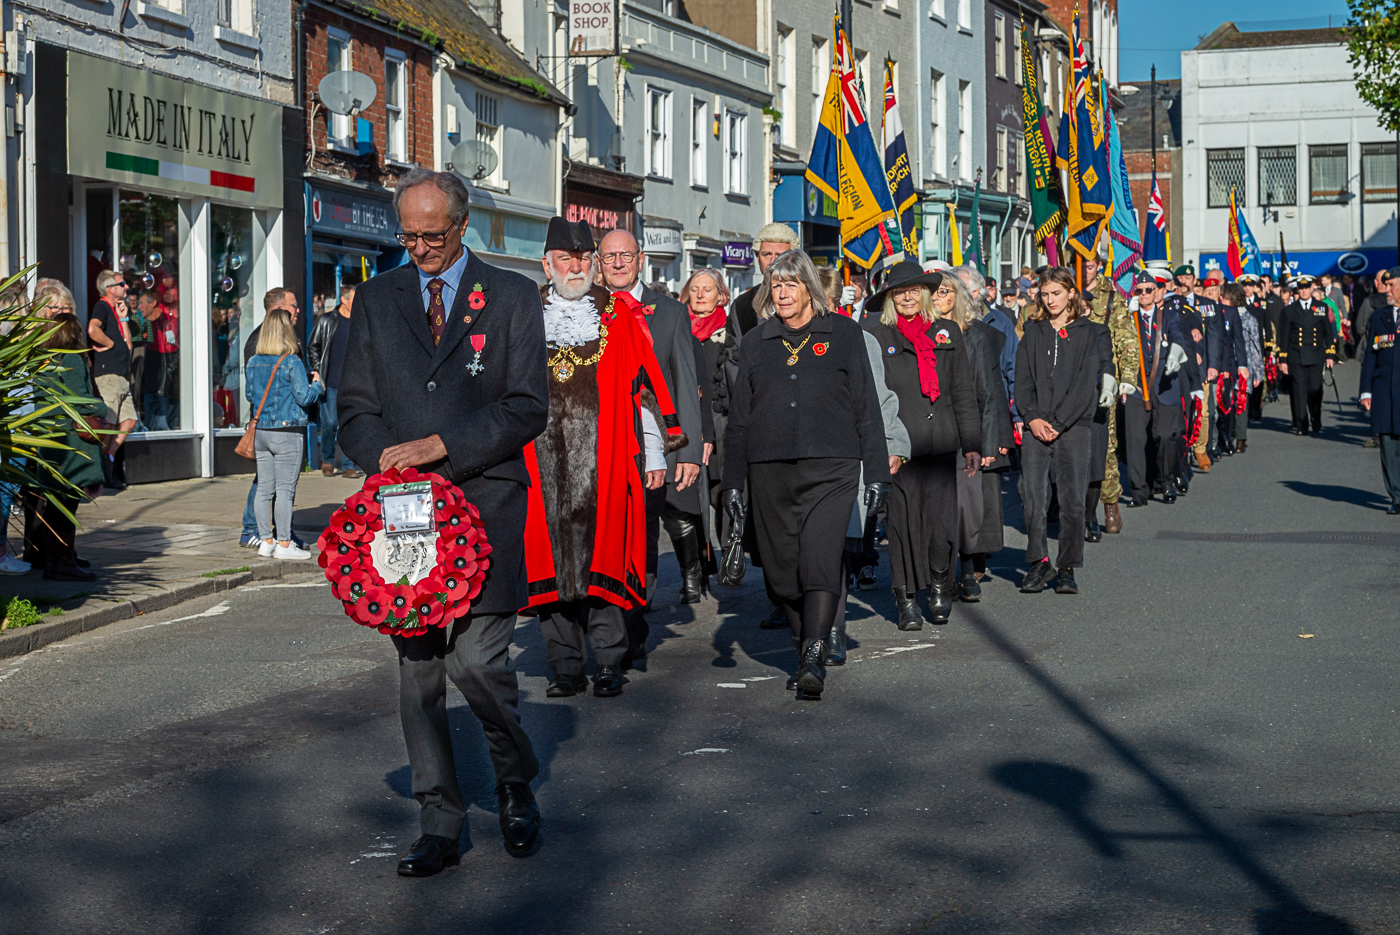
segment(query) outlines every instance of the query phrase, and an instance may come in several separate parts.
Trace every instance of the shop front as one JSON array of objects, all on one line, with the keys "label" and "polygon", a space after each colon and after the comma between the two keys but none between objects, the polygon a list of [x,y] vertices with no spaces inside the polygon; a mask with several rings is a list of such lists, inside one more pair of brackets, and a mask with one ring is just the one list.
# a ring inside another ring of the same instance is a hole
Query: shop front
[{"label": "shop front", "polygon": [[642,274],[647,285],[664,284],[668,290],[675,291],[681,284],[679,262],[683,247],[681,226],[679,222],[663,218],[645,217],[642,246],[645,256],[646,266]]},{"label": "shop front", "polygon": [[406,252],[395,240],[398,225],[392,202],[392,193],[382,188],[329,183],[320,179],[306,182],[308,230],[308,278],[303,303],[311,317],[337,305],[342,286],[357,284],[406,262]]},{"label": "shop front", "polygon": [[69,51],[65,86],[38,87],[39,105],[63,107],[67,124],[66,180],[69,188],[69,285],[85,315],[97,301],[96,278],[105,268],[118,270],[128,283],[133,353],[130,381],[140,422],[126,444],[126,476],[130,483],[219,474],[249,415],[243,390],[244,342],[262,319],[262,294],[283,281],[282,107]]},{"label": "shop front", "polygon": [[639,235],[636,203],[644,192],[644,181],[640,177],[579,163],[566,163],[563,195],[565,216],[570,222],[587,221],[597,241],[610,230],[619,229]]},{"label": "shop front", "polygon": [[724,243],[721,252],[722,262],[727,280],[728,287],[732,295],[736,295],[753,285],[754,269],[754,253],[751,241],[729,241]]},{"label": "shop front", "polygon": [[839,256],[839,222],[836,202],[804,178],[805,165],[784,163],[777,167],[779,178],[773,197],[773,215],[775,221],[786,224],[799,234],[803,249],[819,264],[835,264]]}]

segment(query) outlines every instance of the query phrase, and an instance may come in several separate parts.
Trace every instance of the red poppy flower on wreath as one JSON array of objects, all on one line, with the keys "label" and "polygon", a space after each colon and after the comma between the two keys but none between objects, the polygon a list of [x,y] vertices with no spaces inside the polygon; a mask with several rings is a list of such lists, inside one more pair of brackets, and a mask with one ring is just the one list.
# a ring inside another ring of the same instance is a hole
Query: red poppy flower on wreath
[{"label": "red poppy flower on wreath", "polygon": [[1063,339],[1068,339],[1068,332],[1066,328],[1062,328],[1058,330],[1058,336]]},{"label": "red poppy flower on wreath", "polygon": [[[443,627],[470,612],[472,601],[480,594],[489,562],[482,559],[490,550],[477,508],[467,502],[460,489],[437,475],[410,468],[403,471],[391,470],[368,478],[361,489],[332,514],[329,526],[318,539],[318,561],[350,618],[385,634],[410,636],[424,634],[431,627]],[[436,566],[417,582],[387,581],[376,564],[370,546],[384,533],[380,487],[420,481],[431,482],[436,535],[435,550]]]}]

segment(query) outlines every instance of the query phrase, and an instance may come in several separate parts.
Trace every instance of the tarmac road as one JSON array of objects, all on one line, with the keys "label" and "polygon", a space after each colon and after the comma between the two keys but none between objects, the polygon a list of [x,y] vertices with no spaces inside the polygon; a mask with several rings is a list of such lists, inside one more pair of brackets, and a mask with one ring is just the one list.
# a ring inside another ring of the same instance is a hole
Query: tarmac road
[{"label": "tarmac road", "polygon": [[450,697],[461,783],[471,805],[462,866],[426,881],[397,878],[393,864],[418,831],[397,715],[395,659],[388,639],[348,622],[318,575],[229,592],[111,626],[0,665],[0,933],[600,933],[604,932],[1243,933],[1314,935],[1400,932],[1396,716],[1400,642],[1395,632],[1400,518],[1385,516],[1377,452],[1362,448],[1361,421],[1329,404],[1325,438],[1296,439],[1283,433],[1286,403],[1269,407],[1268,428],[1252,428],[1249,453],[1224,461],[1177,503],[1125,511],[1125,531],[1089,548],[1078,597],[1015,592],[1023,555],[1004,549],[980,605],[957,605],[949,626],[899,633],[886,586],[852,606],[853,653],[820,702],[797,702],[782,686],[794,657],[786,636],[756,629],[767,608],[758,571],[740,589],[692,608],[673,605],[678,575],[666,557],[650,660],[618,699],[549,700],[537,624],[523,620],[517,631],[525,723],[538,748],[546,843],[534,858],[514,860],[501,847],[489,764],[478,725],[454,689]]}]

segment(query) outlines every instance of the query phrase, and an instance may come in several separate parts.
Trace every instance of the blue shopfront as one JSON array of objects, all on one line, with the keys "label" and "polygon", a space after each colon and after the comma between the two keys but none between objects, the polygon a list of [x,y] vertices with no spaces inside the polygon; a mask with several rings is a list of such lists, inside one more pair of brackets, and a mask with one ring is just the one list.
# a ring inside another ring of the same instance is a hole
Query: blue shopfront
[{"label": "blue shopfront", "polygon": [[380,187],[339,185],[307,181],[306,189],[308,229],[307,234],[307,280],[303,306],[312,312],[307,317],[307,328],[314,315],[337,303],[342,286],[357,284],[379,273],[400,266],[406,259],[406,251],[396,242],[397,220],[392,204],[392,193]]},{"label": "blue shopfront", "polygon": [[836,202],[805,179],[805,165],[798,163],[780,163],[774,166],[780,178],[773,195],[773,216],[775,221],[789,225],[799,234],[803,249],[819,263],[833,264],[839,255],[839,236],[840,228]]},{"label": "blue shopfront", "polygon": [[[1308,275],[1319,276],[1325,273],[1337,276],[1348,274],[1358,278],[1374,278],[1375,274],[1396,265],[1397,254],[1394,248],[1342,251],[1312,251],[1288,252],[1288,276]],[[1226,253],[1207,253],[1200,255],[1201,274],[1214,269],[1228,270]],[[1264,273],[1278,280],[1283,265],[1279,253],[1265,254],[1260,260]]]}]

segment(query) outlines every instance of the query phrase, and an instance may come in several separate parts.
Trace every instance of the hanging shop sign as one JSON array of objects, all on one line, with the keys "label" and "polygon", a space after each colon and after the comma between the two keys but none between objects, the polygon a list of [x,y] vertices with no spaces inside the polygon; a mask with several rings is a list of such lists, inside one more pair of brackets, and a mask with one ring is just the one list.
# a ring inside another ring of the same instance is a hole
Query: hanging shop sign
[{"label": "hanging shop sign", "polygon": [[309,185],[311,227],[315,232],[367,240],[388,245],[396,245],[397,220],[390,196],[376,197],[365,194],[328,188],[317,185]]},{"label": "hanging shop sign", "polygon": [[723,266],[745,268],[753,265],[753,251],[752,244],[748,242],[728,242],[723,245],[722,256]]},{"label": "hanging shop sign", "polygon": [[644,230],[644,251],[650,255],[678,256],[682,249],[682,240],[681,231],[675,228],[646,226]]},{"label": "hanging shop sign", "polygon": [[569,52],[571,56],[611,56],[617,54],[619,0],[568,0],[569,16]]},{"label": "hanging shop sign", "polygon": [[259,207],[279,208],[283,205],[281,106],[70,51],[68,55],[68,174]]}]

